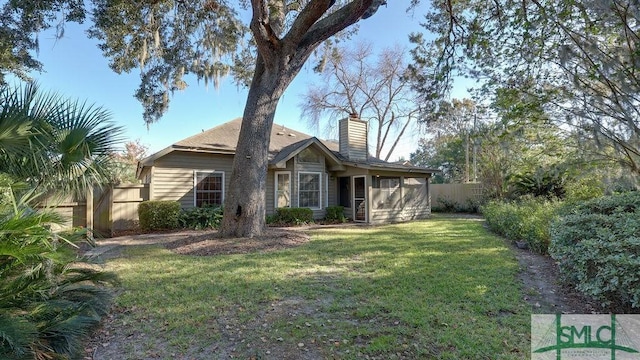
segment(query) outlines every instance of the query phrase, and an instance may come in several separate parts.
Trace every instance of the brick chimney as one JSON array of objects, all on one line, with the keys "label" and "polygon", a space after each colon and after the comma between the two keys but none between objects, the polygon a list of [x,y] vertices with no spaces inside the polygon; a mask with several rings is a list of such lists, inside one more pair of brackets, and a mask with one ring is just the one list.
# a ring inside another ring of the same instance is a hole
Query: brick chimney
[{"label": "brick chimney", "polygon": [[348,160],[359,161],[367,161],[368,157],[368,123],[358,118],[358,114],[351,114],[348,118],[343,119],[339,121],[339,153]]}]

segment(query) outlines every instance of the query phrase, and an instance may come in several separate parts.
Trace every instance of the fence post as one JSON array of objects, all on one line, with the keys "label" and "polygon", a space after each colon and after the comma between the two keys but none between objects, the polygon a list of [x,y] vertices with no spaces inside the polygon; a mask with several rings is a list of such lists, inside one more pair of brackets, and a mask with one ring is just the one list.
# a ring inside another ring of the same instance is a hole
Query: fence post
[{"label": "fence post", "polygon": [[113,225],[113,208],[114,196],[113,186],[110,185],[106,190],[107,191],[108,211],[108,222],[107,220],[109,231],[109,236],[112,237],[114,232]]},{"label": "fence post", "polygon": [[93,207],[94,188],[91,186],[87,191],[85,200],[86,206],[86,216],[85,226],[87,230],[87,236],[89,239],[93,238],[94,218],[94,205]]}]

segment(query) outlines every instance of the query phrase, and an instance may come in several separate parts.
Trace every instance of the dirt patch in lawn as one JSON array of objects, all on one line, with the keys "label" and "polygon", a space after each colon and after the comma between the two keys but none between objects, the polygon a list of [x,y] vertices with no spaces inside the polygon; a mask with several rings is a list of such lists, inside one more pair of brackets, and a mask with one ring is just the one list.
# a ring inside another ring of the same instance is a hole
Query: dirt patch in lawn
[{"label": "dirt patch in lawn", "polygon": [[194,235],[164,244],[166,248],[178,254],[204,256],[235,254],[243,254],[257,252],[270,252],[298,246],[308,242],[310,238],[309,235],[299,231],[275,228],[268,228],[263,235],[251,238],[223,238],[216,232],[199,235]]}]

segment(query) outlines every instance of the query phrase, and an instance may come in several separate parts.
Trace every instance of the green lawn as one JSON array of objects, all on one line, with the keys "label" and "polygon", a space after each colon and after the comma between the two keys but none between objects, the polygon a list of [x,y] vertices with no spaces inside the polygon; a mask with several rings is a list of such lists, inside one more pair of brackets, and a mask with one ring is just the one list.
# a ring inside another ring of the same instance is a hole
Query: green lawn
[{"label": "green lawn", "polygon": [[201,359],[234,358],[277,359],[387,359],[393,358],[480,359],[529,359],[529,306],[522,301],[522,291],[517,278],[517,260],[504,242],[484,229],[480,220],[436,218],[430,220],[378,227],[333,229],[314,231],[310,242],[302,246],[277,252],[203,257],[177,255],[159,246],[135,248],[124,253],[125,257],[109,261],[108,267],[117,272],[122,281],[122,290],[117,300],[118,314],[112,324],[119,336],[106,348],[121,358]]}]

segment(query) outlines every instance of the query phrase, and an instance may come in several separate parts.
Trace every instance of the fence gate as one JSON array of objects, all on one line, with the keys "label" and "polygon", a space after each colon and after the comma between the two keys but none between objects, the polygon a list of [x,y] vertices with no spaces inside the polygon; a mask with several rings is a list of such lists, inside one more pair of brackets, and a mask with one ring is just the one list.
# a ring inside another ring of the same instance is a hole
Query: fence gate
[{"label": "fence gate", "polygon": [[138,207],[139,203],[149,199],[149,188],[148,184],[122,184],[116,186],[95,190],[93,198],[94,210],[94,229],[97,236],[112,236],[114,232],[136,228],[138,224]]}]

